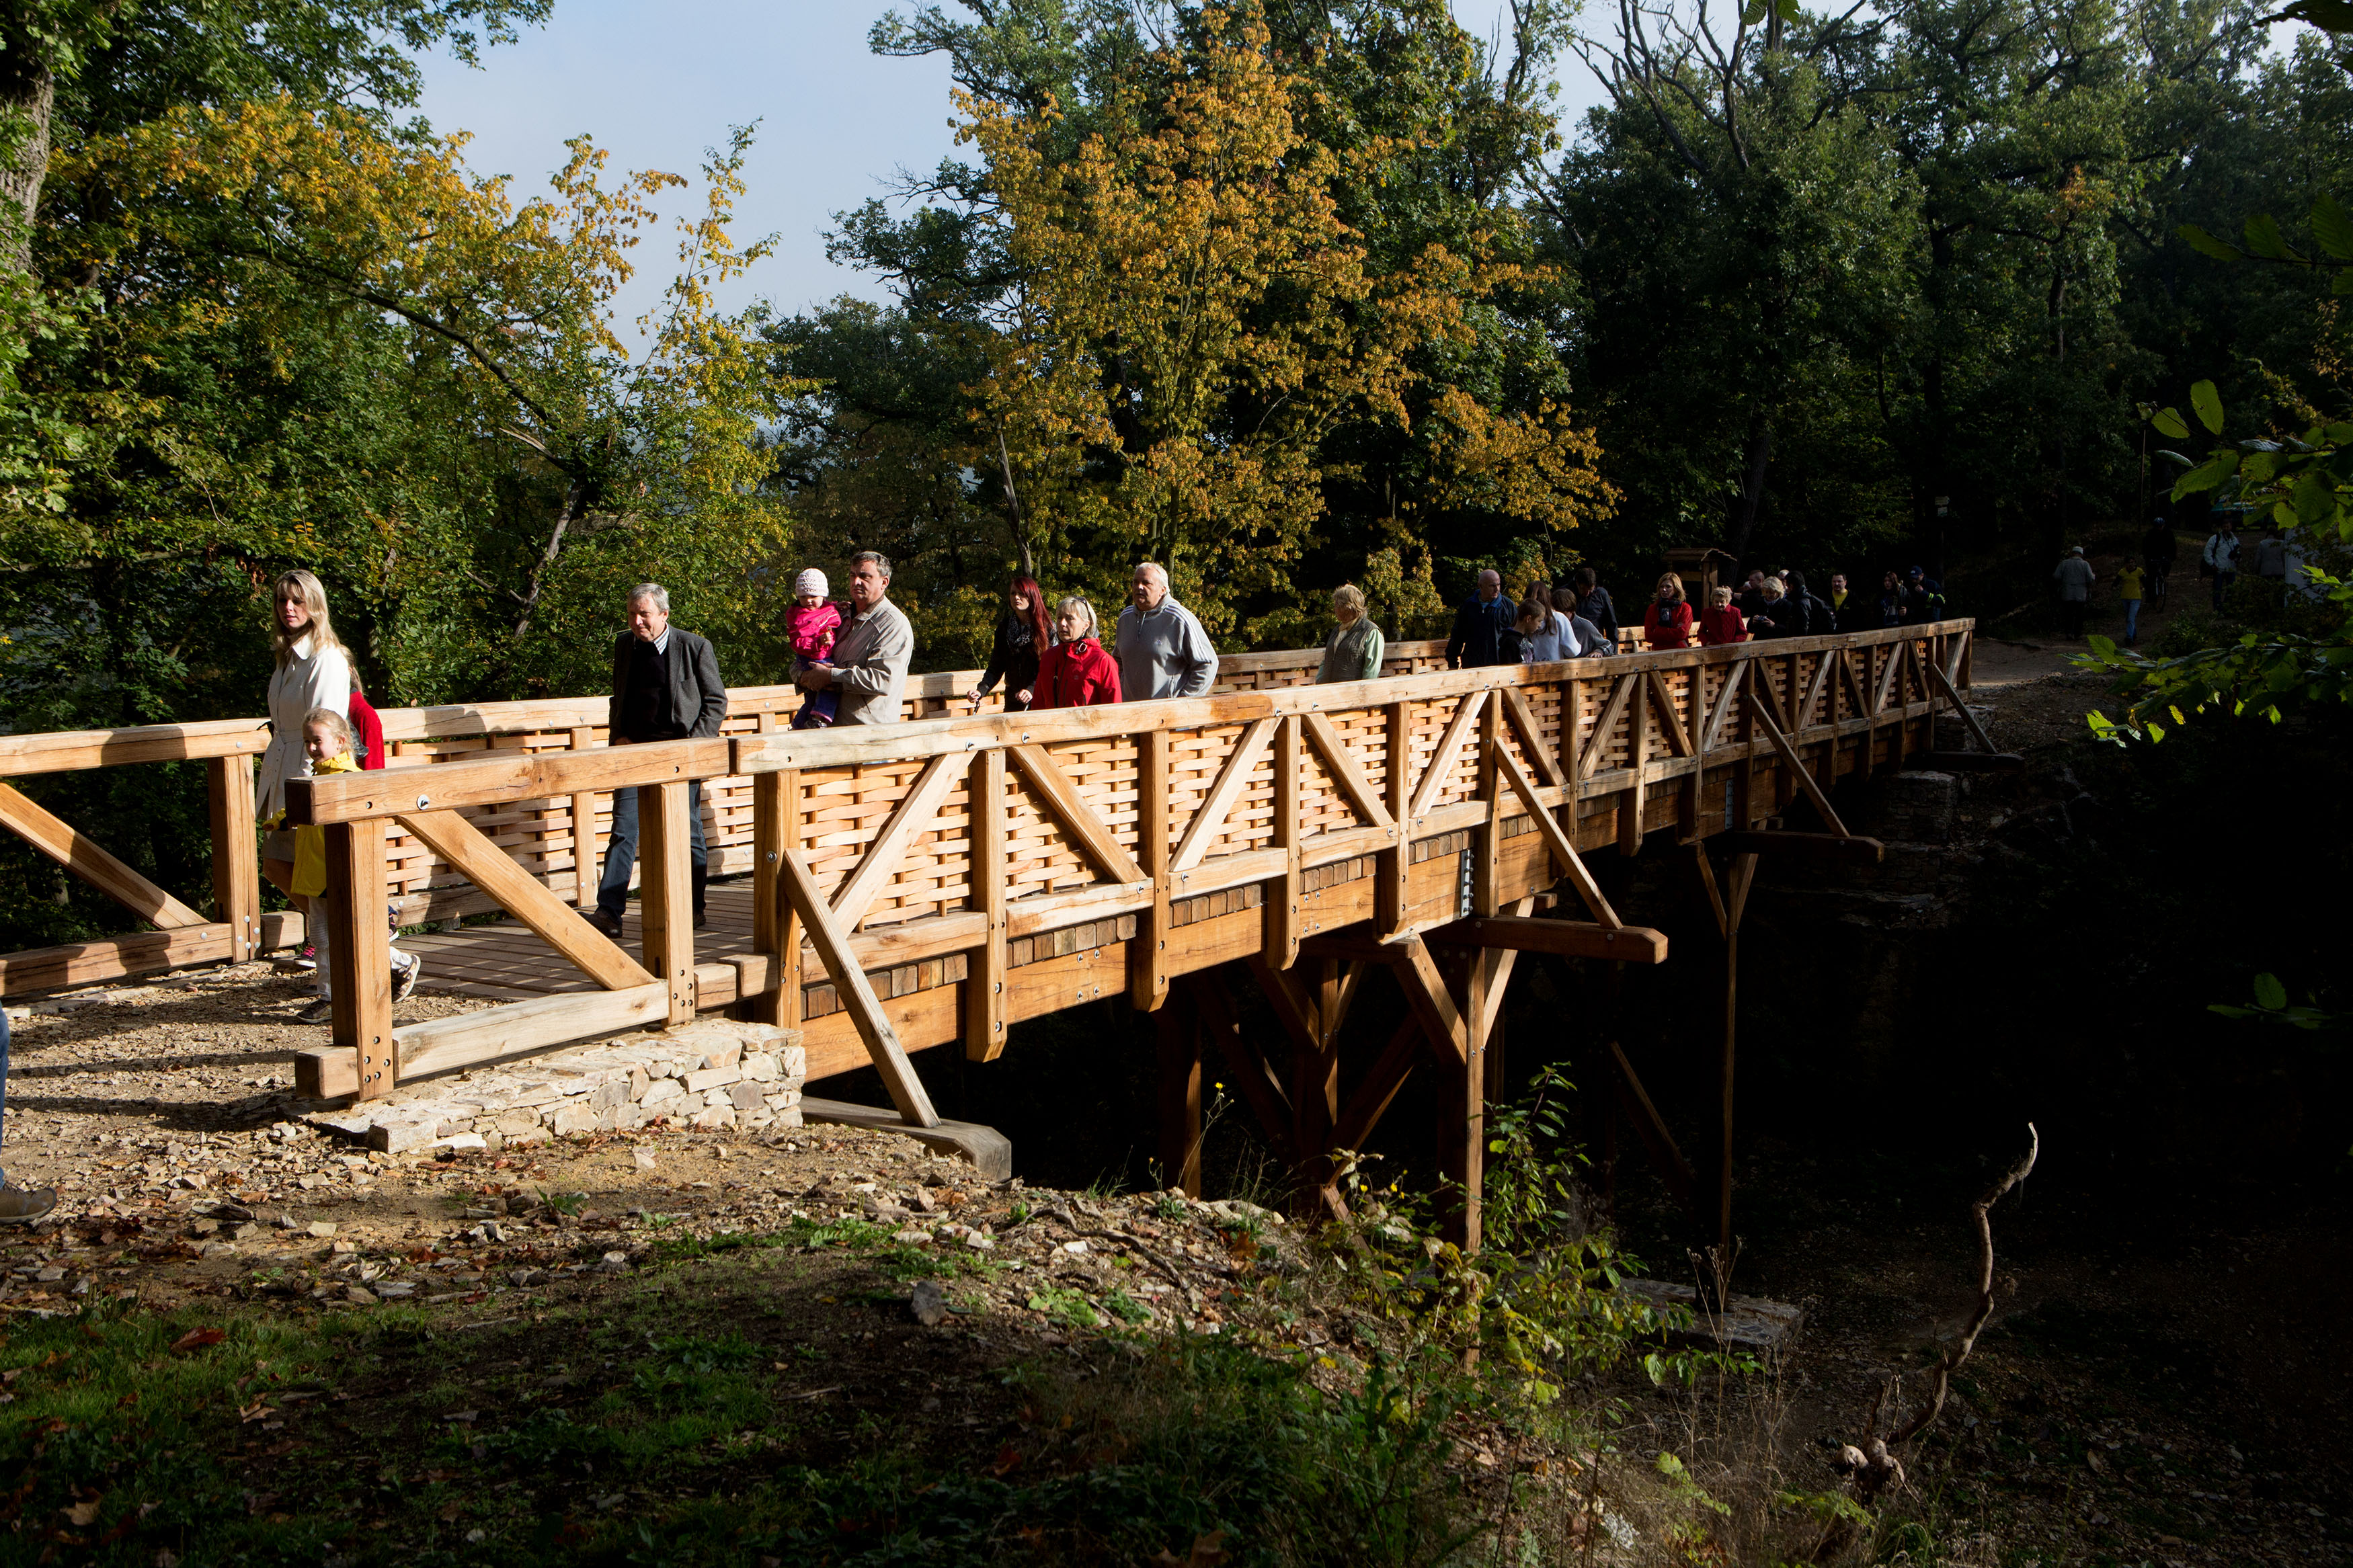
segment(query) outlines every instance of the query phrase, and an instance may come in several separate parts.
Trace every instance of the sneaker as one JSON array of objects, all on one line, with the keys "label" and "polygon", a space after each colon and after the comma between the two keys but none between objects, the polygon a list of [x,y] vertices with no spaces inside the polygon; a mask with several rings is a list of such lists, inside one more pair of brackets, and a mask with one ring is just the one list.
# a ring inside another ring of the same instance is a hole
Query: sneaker
[{"label": "sneaker", "polygon": [[304,970],[316,970],[316,952],[315,944],[306,943],[300,951],[294,961],[296,967]]},{"label": "sneaker", "polygon": [[405,964],[397,962],[394,965],[392,978],[392,999],[396,1004],[406,1000],[414,993],[422,971],[422,960],[420,956],[407,954]]},{"label": "sneaker", "polygon": [[0,1224],[22,1224],[37,1220],[49,1214],[57,1205],[57,1194],[53,1188],[27,1189],[10,1184],[0,1184]]},{"label": "sneaker", "polygon": [[692,925],[694,930],[703,930],[707,925],[708,918],[706,910],[696,910],[693,915]]},{"label": "sneaker", "polygon": [[332,1005],[331,998],[320,997],[303,1008],[297,1016],[297,1021],[305,1024],[322,1024],[331,1022],[332,1015]]},{"label": "sneaker", "polygon": [[584,911],[584,917],[593,928],[611,938],[619,939],[623,933],[623,922],[617,918],[610,915],[600,910]]}]

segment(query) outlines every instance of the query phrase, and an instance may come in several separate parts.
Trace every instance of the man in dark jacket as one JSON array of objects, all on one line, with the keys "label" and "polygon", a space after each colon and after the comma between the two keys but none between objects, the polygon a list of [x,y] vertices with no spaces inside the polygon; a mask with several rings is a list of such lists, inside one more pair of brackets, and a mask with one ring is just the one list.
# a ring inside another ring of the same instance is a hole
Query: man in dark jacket
[{"label": "man in dark jacket", "polygon": [[2140,551],[2147,579],[2147,587],[2150,602],[2161,605],[2166,601],[2168,580],[2179,552],[2178,539],[2168,520],[2161,515],[2156,518],[2142,538]]},{"label": "man in dark jacket", "polygon": [[1801,611],[1805,636],[1827,636],[1835,629],[1834,618],[1829,605],[1811,592],[1801,571],[1790,570],[1785,577],[1786,596]]},{"label": "man in dark jacket", "polygon": [[1449,668],[1481,668],[1514,661],[1515,655],[1506,657],[1507,634],[1512,629],[1515,607],[1502,595],[1500,574],[1489,569],[1479,574],[1474,596],[1459,605],[1446,647],[1446,659]]},{"label": "man in dark jacket", "polygon": [[[609,743],[615,746],[718,736],[729,703],[711,643],[697,635],[670,627],[667,590],[658,584],[642,584],[630,592],[628,631],[617,639],[608,722]],[[608,935],[619,936],[628,886],[637,858],[638,818],[637,789],[615,790],[611,826],[592,923]],[[689,781],[693,924],[704,926],[707,854],[700,812],[700,781]]]},{"label": "man in dark jacket", "polygon": [[1611,598],[1606,588],[1599,584],[1596,572],[1590,566],[1577,569],[1574,580],[1576,601],[1574,613],[1590,622],[1602,635],[1614,643],[1620,639],[1619,623]]}]

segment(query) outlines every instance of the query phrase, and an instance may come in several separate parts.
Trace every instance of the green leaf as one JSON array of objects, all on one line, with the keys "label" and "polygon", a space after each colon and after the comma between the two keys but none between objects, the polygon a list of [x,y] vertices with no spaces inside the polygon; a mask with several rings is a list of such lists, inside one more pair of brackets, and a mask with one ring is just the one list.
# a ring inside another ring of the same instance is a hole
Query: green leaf
[{"label": "green leaf", "polygon": [[2332,282],[2331,290],[2332,294],[2341,296],[2353,295],[2353,268],[2338,270]]},{"label": "green leaf", "polygon": [[2262,973],[2254,977],[2253,987],[2257,1004],[2263,1008],[2275,1011],[2284,1008],[2287,1003],[2287,995],[2283,984],[2272,973]]},{"label": "green leaf", "polygon": [[2156,455],[2159,458],[2172,461],[2186,468],[2196,467],[2195,460],[2180,453],[2168,448],[2159,449]]},{"label": "green leaf", "polygon": [[2187,438],[2189,434],[2189,426],[2177,410],[2171,407],[2158,410],[2150,416],[2150,422],[2160,434],[2169,438],[2179,439]]},{"label": "green leaf", "polygon": [[2279,17],[2305,22],[2324,31],[2340,35],[2353,32],[2353,4],[2346,0],[2295,0],[2277,14]]},{"label": "green leaf", "polygon": [[2189,495],[2211,489],[2235,472],[2239,460],[2239,453],[2224,452],[2182,477],[2173,488],[2172,496],[2177,500]]},{"label": "green leaf", "polygon": [[2219,435],[2223,425],[2223,411],[2215,384],[2211,381],[2200,381],[2191,387],[2191,400],[2194,410],[2209,432]]},{"label": "green leaf", "polygon": [[2314,201],[2310,221],[2314,237],[2327,254],[2339,260],[2353,261],[2353,218],[2331,194],[2323,192]]},{"label": "green leaf", "polygon": [[1802,11],[1796,0],[1778,0],[1776,8],[1783,20],[1791,23],[1802,21]]},{"label": "green leaf", "polygon": [[2334,487],[2318,472],[2307,471],[2298,480],[2291,496],[2297,520],[2304,523],[2316,523],[2330,516],[2337,505]]},{"label": "green leaf", "polygon": [[2179,226],[2176,231],[2179,237],[2200,253],[2217,259],[2232,261],[2243,258],[2243,253],[2235,247],[2215,237],[2196,225],[2184,224]]},{"label": "green leaf", "polygon": [[2287,245],[2275,222],[2268,214],[2259,214],[2249,217],[2244,223],[2244,231],[2250,249],[2257,256],[2280,260],[2300,261],[2304,258]]},{"label": "green leaf", "polygon": [[1746,26],[1754,26],[1762,23],[1767,14],[1767,0],[1745,0],[1740,14],[1742,24]]}]

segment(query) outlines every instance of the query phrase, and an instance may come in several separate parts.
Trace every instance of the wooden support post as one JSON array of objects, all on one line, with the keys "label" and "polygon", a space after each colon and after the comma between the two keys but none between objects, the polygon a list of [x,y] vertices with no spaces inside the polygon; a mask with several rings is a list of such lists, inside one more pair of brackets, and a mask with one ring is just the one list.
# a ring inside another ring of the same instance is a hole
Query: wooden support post
[{"label": "wooden support post", "polygon": [[1201,1189],[1202,1086],[1200,1019],[1188,986],[1166,996],[1157,1011],[1155,1036],[1157,1068],[1157,1149],[1163,1187],[1182,1190],[1188,1197],[1198,1198]]},{"label": "wooden support post", "polygon": [[363,1100],[380,1097],[396,1087],[398,1069],[392,1021],[389,935],[385,891],[385,822],[379,817],[330,826],[326,830],[328,892],[311,907],[323,903],[330,939],[330,980],[332,995],[332,1027],[334,1045],[353,1051],[358,1066],[356,1094]]},{"label": "wooden support post", "polygon": [[1487,702],[1480,716],[1481,730],[1476,778],[1477,797],[1486,807],[1484,820],[1472,831],[1472,910],[1475,915],[1495,914],[1500,907],[1499,878],[1502,838],[1502,811],[1505,786],[1499,769],[1498,754],[1503,745],[1503,702],[1499,700]]},{"label": "wooden support post", "polygon": [[1627,705],[1629,784],[1619,798],[1618,847],[1622,857],[1639,856],[1644,835],[1643,821],[1647,801],[1643,775],[1647,756],[1651,704],[1642,689],[1647,684],[1642,675],[1628,677],[1630,700]]},{"label": "wooden support post", "polygon": [[1273,742],[1272,771],[1273,793],[1272,846],[1284,853],[1284,869],[1278,883],[1267,890],[1262,954],[1272,968],[1288,969],[1297,961],[1302,923],[1303,861],[1301,814],[1302,795],[1302,721],[1296,714],[1282,718]]},{"label": "wooden support post", "polygon": [[1440,1055],[1434,1064],[1439,1090],[1435,1098],[1437,1156],[1441,1175],[1451,1189],[1443,1198],[1441,1235],[1469,1253],[1480,1246],[1483,1177],[1484,1038],[1478,1023],[1486,1012],[1486,968],[1482,952],[1476,951],[1441,960],[1440,966],[1464,1023],[1464,1056]]},{"label": "wooden support post", "polygon": [[1407,892],[1414,826],[1408,819],[1411,781],[1410,701],[1401,700],[1388,704],[1385,710],[1386,729],[1384,791],[1388,810],[1398,831],[1394,843],[1377,857],[1376,930],[1386,940],[1403,930],[1407,918]]},{"label": "wooden support post", "polygon": [[1006,1047],[1006,988],[1008,891],[1006,757],[1002,749],[990,748],[974,757],[967,780],[969,837],[968,879],[972,903],[984,913],[987,929],[968,964],[965,994],[965,1053],[968,1061],[994,1061]]},{"label": "wooden support post", "polygon": [[1170,910],[1171,740],[1166,731],[1155,730],[1137,738],[1137,861],[1152,886],[1152,908],[1141,915],[1137,935],[1129,947],[1131,1006],[1143,1011],[1159,1010],[1170,998],[1167,945],[1171,936]]},{"label": "wooden support post", "polygon": [[[593,906],[599,879],[600,861],[597,854],[596,825],[597,795],[592,791],[571,795],[572,849],[575,876],[573,903],[575,908],[586,909]],[[594,728],[575,725],[569,730],[569,751],[585,752],[594,747]]]},{"label": "wooden support post", "polygon": [[[1579,766],[1578,746],[1579,721],[1584,683],[1576,678],[1561,682],[1557,730],[1558,760],[1563,778],[1567,781],[1580,780],[1584,775]],[[1574,799],[1567,804],[1573,813]]]},{"label": "wooden support post", "polygon": [[260,929],[259,851],[255,816],[254,761],[245,754],[212,758],[206,765],[216,917],[228,925],[233,963],[254,958],[259,951]]},{"label": "wooden support post", "polygon": [[1732,1207],[1736,1043],[1738,936],[1757,864],[1754,854],[1736,856],[1732,868],[1732,896],[1726,902],[1721,1054],[1719,1067],[1719,1135],[1716,1163],[1715,1240],[1724,1264],[1729,1265],[1732,1238]]},{"label": "wooden support post", "polygon": [[[1332,1131],[1339,1111],[1336,1026],[1341,989],[1337,960],[1318,960],[1321,983],[1313,986],[1297,985],[1291,994],[1305,1003],[1307,1038],[1295,1041],[1290,1093],[1294,1117],[1293,1140],[1300,1159],[1297,1171],[1299,1212],[1309,1218],[1329,1211],[1324,1195],[1331,1184],[1332,1165],[1328,1157]],[[1293,982],[1294,975],[1269,971],[1277,982]]]},{"label": "wooden support post", "polygon": [[688,781],[681,779],[639,787],[642,948],[645,970],[667,985],[670,1000],[666,1025],[673,1028],[692,1022],[695,1014]]},{"label": "wooden support post", "polygon": [[[1703,734],[1706,727],[1705,667],[1694,662],[1671,674],[1681,676],[1688,686],[1687,708],[1681,734],[1683,743],[1680,749],[1686,757],[1700,757]],[[1694,766],[1681,783],[1678,799],[1678,837],[1684,841],[1695,841],[1700,835],[1704,773],[1704,763]]]},{"label": "wooden support post", "polygon": [[1298,1157],[1292,1132],[1295,1121],[1286,1092],[1257,1043],[1244,1036],[1230,995],[1219,971],[1208,969],[1190,977],[1188,987],[1207,1033],[1216,1042],[1228,1065],[1240,1095],[1251,1109],[1282,1162],[1294,1166]]},{"label": "wooden support post", "polygon": [[835,918],[797,848],[786,847],[780,865],[786,890],[824,967],[903,1121],[929,1129],[940,1121],[870,982],[849,949],[848,932]]}]

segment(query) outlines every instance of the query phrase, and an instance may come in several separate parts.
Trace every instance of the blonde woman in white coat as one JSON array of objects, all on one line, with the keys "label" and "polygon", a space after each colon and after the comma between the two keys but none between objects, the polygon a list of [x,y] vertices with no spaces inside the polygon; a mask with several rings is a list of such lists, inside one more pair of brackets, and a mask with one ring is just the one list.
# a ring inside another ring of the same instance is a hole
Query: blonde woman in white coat
[{"label": "blonde woman in white coat", "polygon": [[348,717],[353,676],[347,653],[333,633],[323,587],[311,573],[296,569],[281,574],[272,587],[272,611],[276,668],[269,687],[268,708],[273,736],[262,760],[257,789],[257,816],[267,831],[262,848],[262,871],[273,884],[291,896],[296,856],[294,831],[281,826],[287,780],[311,776],[311,769],[304,749],[304,718],[319,708]]}]

